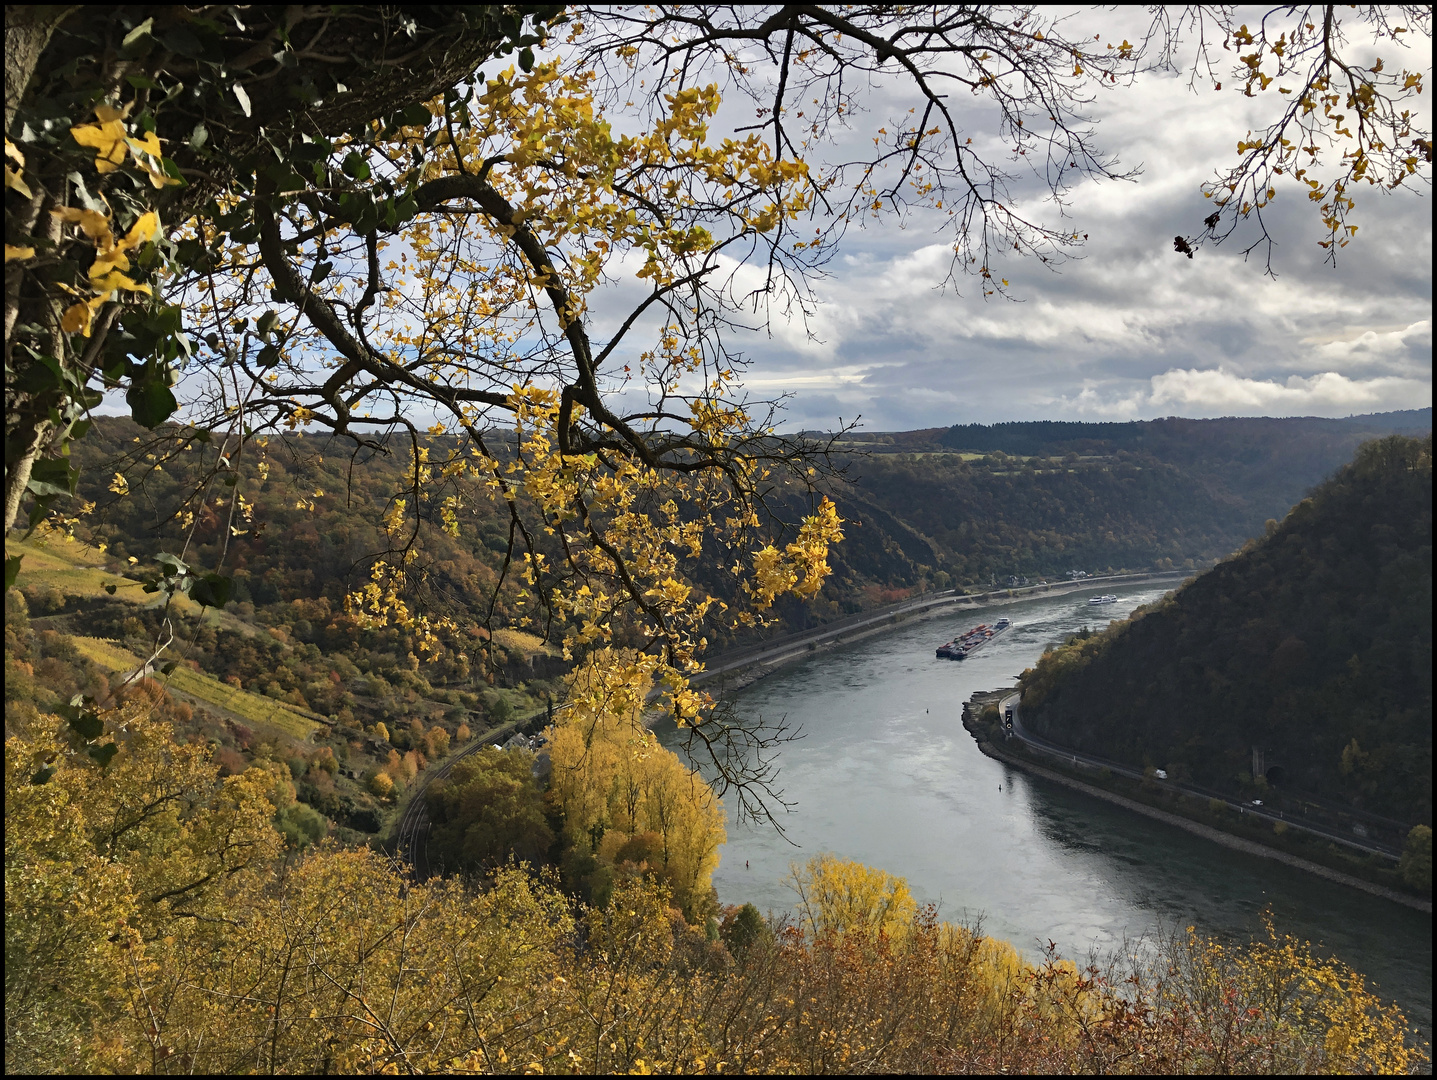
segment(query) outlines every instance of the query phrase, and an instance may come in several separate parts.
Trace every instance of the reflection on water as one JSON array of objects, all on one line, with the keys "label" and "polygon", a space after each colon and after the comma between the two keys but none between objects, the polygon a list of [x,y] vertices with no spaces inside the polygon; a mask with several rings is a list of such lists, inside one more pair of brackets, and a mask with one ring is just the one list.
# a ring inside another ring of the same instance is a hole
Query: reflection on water
[{"label": "reflection on water", "polygon": [[805,738],[783,750],[780,782],[795,811],[782,819],[788,842],[770,827],[735,824],[730,806],[729,838],[715,882],[724,903],[752,901],[762,909],[787,910],[793,897],[781,884],[790,864],[826,850],[904,876],[920,902],[936,902],[949,920],[981,918],[986,931],[1033,953],[1050,939],[1070,958],[1117,948],[1125,939],[1190,923],[1209,933],[1244,939],[1261,929],[1261,912],[1270,906],[1281,930],[1322,944],[1402,1003],[1428,1039],[1431,1020],[1431,920],[1424,914],[1267,860],[1229,850],[1180,830],[1029,776],[982,755],[959,721],[962,703],[974,692],[1007,686],[1051,644],[1087,625],[1099,626],[1161,596],[1161,587],[1121,590],[1119,603],[1093,609],[1083,593],[1026,601],[1001,608],[1015,626],[964,662],[936,660],[933,649],[963,630],[996,617],[992,608],[896,627],[890,633],[785,667],[736,696],[741,711],[801,727]]}]

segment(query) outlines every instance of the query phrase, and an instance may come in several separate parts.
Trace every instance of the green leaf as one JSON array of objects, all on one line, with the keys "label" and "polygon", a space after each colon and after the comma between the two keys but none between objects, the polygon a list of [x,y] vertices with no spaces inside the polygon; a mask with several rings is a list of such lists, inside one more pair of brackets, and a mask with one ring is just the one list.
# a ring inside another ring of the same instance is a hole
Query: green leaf
[{"label": "green leaf", "polygon": [[274,330],[279,321],[279,316],[274,310],[266,310],[259,318],[257,322],[257,329],[262,334],[267,334]]},{"label": "green leaf", "polygon": [[256,356],[256,363],[260,368],[265,369],[273,367],[281,361],[281,352],[275,345],[265,345]]},{"label": "green leaf", "polygon": [[155,557],[157,562],[161,563],[163,567],[162,572],[166,578],[179,574],[183,575],[189,572],[188,564],[175,555],[168,553],[160,553]]},{"label": "green leaf", "polygon": [[434,117],[424,105],[415,103],[400,111],[396,118],[403,126],[427,127]]},{"label": "green leaf", "polygon": [[103,587],[108,594],[115,595],[117,587],[115,584],[105,584]]},{"label": "green leaf", "polygon": [[202,148],[208,139],[209,135],[207,128],[203,122],[197,122],[188,140],[189,145],[192,149],[197,151]]},{"label": "green leaf", "polygon": [[345,158],[342,164],[342,168],[345,174],[357,180],[362,181],[369,179],[371,175],[370,167],[364,156],[356,151],[351,151]]},{"label": "green leaf", "polygon": [[70,718],[69,725],[77,734],[86,739],[94,739],[103,734],[104,727],[103,722],[97,714],[89,710],[82,710],[76,715]]},{"label": "green leaf", "polygon": [[111,742],[98,746],[91,746],[88,752],[98,763],[102,768],[107,766],[119,751],[116,743]]},{"label": "green leaf", "polygon": [[233,580],[217,573],[207,573],[194,582],[189,593],[191,599],[207,607],[223,608],[230,598]]},{"label": "green leaf", "polygon": [[153,26],[153,17],[146,19],[139,24],[124,37],[121,42],[122,48],[126,48],[134,44],[139,38],[152,32]]},{"label": "green leaf", "polygon": [[30,352],[35,363],[24,366],[17,379],[12,382],[12,387],[30,395],[37,395],[56,390],[65,390],[73,381],[55,358],[47,354]]},{"label": "green leaf", "polygon": [[310,278],[311,284],[316,284],[325,280],[329,275],[333,268],[333,263],[327,259],[316,264],[311,273]]},{"label": "green leaf", "polygon": [[131,408],[133,420],[147,428],[153,429],[166,420],[177,410],[178,404],[172,392],[162,379],[151,378],[133,384],[127,392],[126,399]]},{"label": "green leaf", "polygon": [[232,85],[232,90],[246,118],[251,116],[251,103],[247,93],[238,82]]},{"label": "green leaf", "polygon": [[5,586],[7,590],[13,587],[17,578],[23,556],[18,556],[7,557],[5,561]]},{"label": "green leaf", "polygon": [[52,778],[56,771],[56,766],[52,765],[47,765],[34,774],[31,778],[30,783],[36,786],[44,785]]},{"label": "green leaf", "polygon": [[519,65],[522,71],[529,72],[532,70],[534,63],[534,55],[531,48],[526,47],[519,53]]},{"label": "green leaf", "polygon": [[67,458],[49,458],[35,461],[27,488],[31,492],[38,495],[74,495],[79,473],[70,464]]},{"label": "green leaf", "polygon": [[144,56],[149,53],[156,43],[152,35],[153,25],[153,19],[149,18],[142,22],[126,35],[121,44],[121,54],[127,59],[133,60]]},{"label": "green leaf", "polygon": [[200,41],[185,25],[179,25],[166,32],[164,36],[164,43],[172,52],[190,59],[198,60],[203,58],[204,50]]}]

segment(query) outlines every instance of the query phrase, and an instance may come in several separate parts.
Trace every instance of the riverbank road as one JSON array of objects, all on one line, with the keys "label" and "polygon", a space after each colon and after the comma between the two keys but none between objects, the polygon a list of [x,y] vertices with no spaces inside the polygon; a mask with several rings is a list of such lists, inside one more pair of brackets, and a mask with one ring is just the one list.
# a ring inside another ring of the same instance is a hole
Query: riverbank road
[{"label": "riverbank road", "polygon": [[1008,736],[1017,740],[1029,748],[1048,755],[1061,763],[1095,770],[1102,769],[1140,781],[1147,780],[1169,790],[1198,799],[1219,799],[1238,814],[1249,815],[1275,823],[1284,822],[1290,828],[1303,831],[1361,852],[1393,860],[1400,858],[1400,852],[1382,846],[1362,842],[1322,826],[1296,820],[1277,811],[1249,803],[1233,800],[1217,792],[1183,785],[1170,780],[1148,777],[1142,770],[1063,747],[1028,731],[1023,724],[1019,693],[1015,691],[999,701],[999,709],[1005,725],[1011,712],[1012,724],[1007,728]]},{"label": "riverbank road", "polygon": [[1178,580],[1188,576],[1188,571],[1161,571],[1144,574],[1122,574],[1060,582],[1045,582],[984,593],[965,594],[955,590],[917,597],[852,615],[809,629],[784,634],[770,640],[719,654],[703,671],[692,677],[691,683],[700,685],[721,675],[760,665],[779,664],[798,658],[821,646],[847,643],[867,636],[897,622],[940,615],[951,609],[978,608],[1030,599],[1043,595],[1057,595],[1094,588],[1104,584],[1145,584],[1156,581]]}]

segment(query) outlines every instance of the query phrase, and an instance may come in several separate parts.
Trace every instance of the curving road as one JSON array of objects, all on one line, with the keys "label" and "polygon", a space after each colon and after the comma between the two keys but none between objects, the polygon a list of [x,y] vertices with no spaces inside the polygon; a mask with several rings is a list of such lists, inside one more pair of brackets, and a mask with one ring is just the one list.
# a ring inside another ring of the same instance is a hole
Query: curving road
[{"label": "curving road", "polygon": [[[1291,828],[1307,832],[1365,853],[1398,860],[1401,853],[1384,845],[1361,842],[1341,833],[1285,816],[1282,812],[1233,800],[1214,791],[1193,788],[1168,780],[1154,779],[1152,783],[1194,798],[1208,799],[1217,798],[1238,813],[1265,819],[1274,823],[1283,821]],[[1015,691],[1001,700],[998,707],[1002,716],[1011,708],[1013,721],[1011,735],[1028,747],[1054,757],[1066,763],[1107,770],[1141,781],[1147,779],[1143,771],[1102,758],[1084,754],[1058,745],[1026,731],[1022,723],[1019,693]]]}]

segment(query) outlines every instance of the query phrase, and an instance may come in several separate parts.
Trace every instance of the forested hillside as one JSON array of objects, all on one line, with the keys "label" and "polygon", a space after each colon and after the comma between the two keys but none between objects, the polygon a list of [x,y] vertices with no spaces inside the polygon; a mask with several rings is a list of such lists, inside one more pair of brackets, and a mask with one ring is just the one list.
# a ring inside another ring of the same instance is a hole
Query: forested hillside
[{"label": "forested hillside", "polygon": [[[844,446],[862,452],[843,461],[844,478],[825,487],[847,522],[845,540],[829,556],[835,572],[815,602],[779,601],[780,627],[829,618],[922,590],[1002,582],[1009,576],[1061,576],[1069,570],[1150,569],[1196,566],[1229,554],[1341,464],[1364,438],[1430,426],[1430,410],[1334,421],[1310,419],[1171,420],[1123,424],[1021,423],[869,436]],[[228,557],[236,572],[234,600],[263,608],[280,598],[337,601],[366,576],[372,555],[388,546],[380,524],[410,458],[408,447],[351,457],[350,447],[292,436],[272,441],[264,458],[267,482],[242,488],[254,527],[231,535]],[[81,530],[120,556],[153,556],[179,535],[187,474],[200,475],[200,461],[172,457],[156,472],[136,424],[103,417],[76,452],[83,494],[99,508]],[[439,499],[419,531],[431,603],[471,618],[493,600],[500,626],[523,615],[514,604],[518,588],[493,594],[510,541],[508,516],[492,500],[470,499],[458,538],[444,533]],[[729,600],[735,583],[710,559],[692,569],[711,594]],[[200,564],[218,554],[223,531],[217,519],[201,521],[195,542]],[[810,508],[805,499],[779,491],[772,502],[778,518],[793,522]],[[128,476],[123,495],[108,488],[117,469]]]},{"label": "forested hillside", "polygon": [[[1191,582],[1172,597],[1101,633],[1050,651],[1022,680],[1025,722],[1033,731],[1058,743],[1124,762],[1165,768],[1171,776],[1249,795],[1266,784],[1312,794],[1412,824],[1432,822],[1432,464],[1430,435],[1421,440],[1394,436],[1362,445],[1354,459],[1241,553]],[[1254,746],[1263,751],[1265,776],[1251,776]]]},{"label": "forested hillside", "polygon": [[781,602],[786,624],[803,624],[856,609],[856,605],[935,588],[1001,585],[1010,577],[1061,577],[1073,568],[1087,571],[1197,568],[1232,553],[1347,460],[1361,442],[1391,433],[1420,434],[1431,429],[1431,409],[1342,419],[1282,418],[1170,419],[1127,423],[1022,422],[906,432],[848,435],[840,448],[855,452],[845,468],[849,482],[828,489],[846,520],[845,541],[829,555],[835,574],[816,603]]}]

